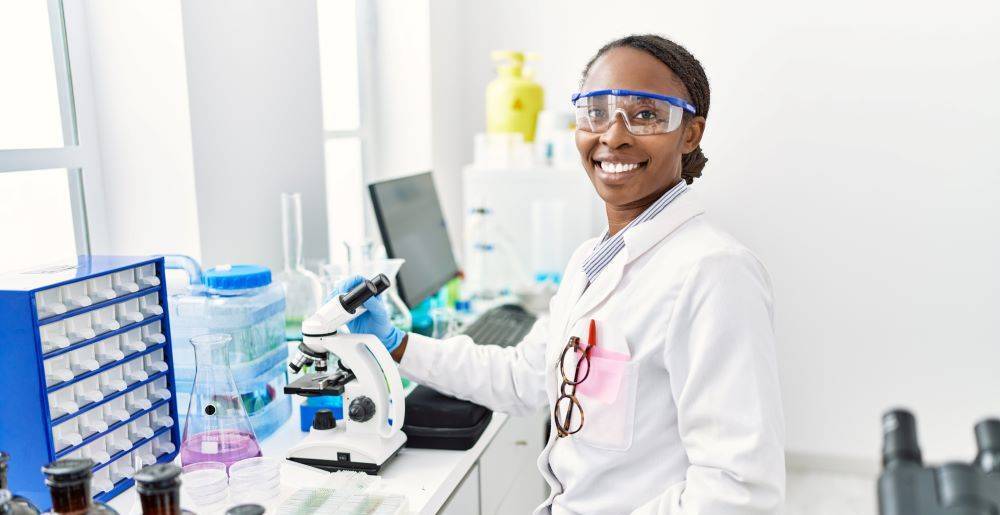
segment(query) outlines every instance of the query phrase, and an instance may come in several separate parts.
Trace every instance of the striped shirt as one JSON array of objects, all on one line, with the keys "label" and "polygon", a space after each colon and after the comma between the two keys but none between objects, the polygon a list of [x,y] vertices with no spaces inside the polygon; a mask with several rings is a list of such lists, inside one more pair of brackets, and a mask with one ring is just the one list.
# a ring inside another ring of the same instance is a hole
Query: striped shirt
[{"label": "striped shirt", "polygon": [[600,273],[625,246],[624,234],[632,227],[654,218],[687,189],[686,181],[682,180],[670,189],[639,215],[613,236],[609,237],[607,229],[602,236],[601,241],[594,249],[591,254],[583,263],[583,270],[588,279],[588,283],[592,283]]}]

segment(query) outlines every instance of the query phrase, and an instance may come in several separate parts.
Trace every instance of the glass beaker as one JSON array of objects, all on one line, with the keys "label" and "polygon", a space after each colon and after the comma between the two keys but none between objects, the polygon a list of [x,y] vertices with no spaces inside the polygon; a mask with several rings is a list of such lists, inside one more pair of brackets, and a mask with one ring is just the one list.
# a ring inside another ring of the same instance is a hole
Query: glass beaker
[{"label": "glass beaker", "polygon": [[412,328],[412,315],[398,293],[397,284],[397,276],[406,259],[398,258],[390,259],[384,258],[382,259],[373,259],[362,265],[359,274],[365,277],[370,277],[380,274],[386,275],[390,280],[390,288],[383,293],[391,324],[405,332],[410,332]]},{"label": "glass beaker", "polygon": [[305,318],[312,315],[319,308],[323,294],[323,288],[318,276],[305,268],[302,252],[303,243],[301,197],[299,193],[281,193],[284,254],[284,269],[277,277],[285,289],[286,303],[285,331],[287,340],[301,340],[301,325]]},{"label": "glass beaker", "polygon": [[261,451],[229,366],[227,345],[233,340],[229,334],[209,334],[194,337],[190,341],[195,351],[195,375],[185,423],[181,448],[181,465],[211,461],[224,463],[228,465],[246,458],[261,456]]}]

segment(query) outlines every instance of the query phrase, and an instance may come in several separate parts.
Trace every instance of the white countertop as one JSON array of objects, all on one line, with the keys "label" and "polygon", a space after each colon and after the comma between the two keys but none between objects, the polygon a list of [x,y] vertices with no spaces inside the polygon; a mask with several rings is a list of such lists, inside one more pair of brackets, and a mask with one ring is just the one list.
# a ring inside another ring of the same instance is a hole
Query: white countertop
[{"label": "white countertop", "polygon": [[[491,422],[474,446],[466,451],[456,451],[403,448],[398,455],[385,465],[381,471],[382,483],[389,490],[407,496],[411,513],[434,514],[438,512],[507,420],[508,416],[502,413],[493,413]],[[286,451],[306,434],[300,431],[299,405],[301,397],[293,396],[293,415],[273,434],[261,441],[263,456],[284,457]],[[286,461],[282,468],[282,491],[277,500],[281,500],[303,486],[312,486],[322,480],[326,473],[300,464]],[[134,486],[120,494],[108,504],[121,514],[138,513],[138,500]],[[213,506],[208,511],[224,510],[227,506]],[[201,514],[206,511],[192,504],[191,508]]]}]

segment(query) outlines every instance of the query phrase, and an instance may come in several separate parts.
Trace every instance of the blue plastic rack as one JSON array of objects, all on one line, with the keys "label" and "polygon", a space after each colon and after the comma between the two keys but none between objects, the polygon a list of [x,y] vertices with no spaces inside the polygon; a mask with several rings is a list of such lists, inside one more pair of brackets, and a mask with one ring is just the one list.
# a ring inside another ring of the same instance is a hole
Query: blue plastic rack
[{"label": "blue plastic rack", "polygon": [[79,256],[75,262],[0,276],[0,391],[5,392],[0,404],[0,449],[10,453],[9,489],[30,499],[44,511],[51,505],[40,467],[57,459],[87,457],[95,461],[92,491],[98,501],[109,500],[133,484],[132,475],[144,465],[175,460],[180,441],[163,257]]}]

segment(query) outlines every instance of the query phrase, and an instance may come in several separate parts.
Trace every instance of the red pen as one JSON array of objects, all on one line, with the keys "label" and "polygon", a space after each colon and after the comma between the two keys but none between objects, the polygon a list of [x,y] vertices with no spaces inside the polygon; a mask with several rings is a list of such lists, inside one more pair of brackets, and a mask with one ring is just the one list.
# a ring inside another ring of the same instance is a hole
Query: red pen
[{"label": "red pen", "polygon": [[587,350],[596,345],[597,345],[597,339],[596,322],[593,318],[590,321],[588,340],[588,346]]}]

